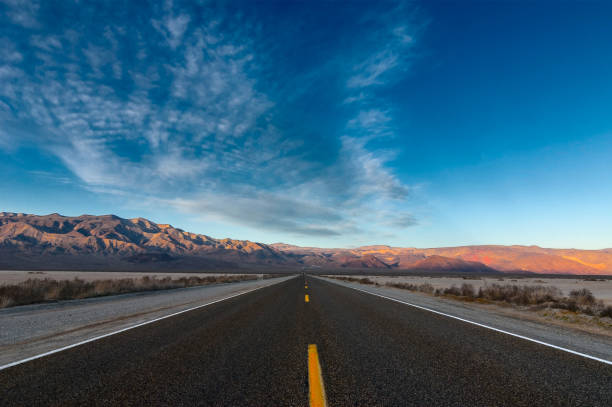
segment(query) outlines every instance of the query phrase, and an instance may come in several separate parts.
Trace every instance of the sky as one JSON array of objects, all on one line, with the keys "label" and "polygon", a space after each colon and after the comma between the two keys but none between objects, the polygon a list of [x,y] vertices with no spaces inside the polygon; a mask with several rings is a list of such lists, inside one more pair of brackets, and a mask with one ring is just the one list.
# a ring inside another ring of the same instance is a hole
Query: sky
[{"label": "sky", "polygon": [[612,247],[612,26],[612,2],[265,1],[72,1],[0,0],[0,211],[42,214],[115,214],[126,218],[141,217],[211,236],[324,247],[352,247],[369,244],[417,247],[432,247],[477,244],[515,244],[598,249]]}]

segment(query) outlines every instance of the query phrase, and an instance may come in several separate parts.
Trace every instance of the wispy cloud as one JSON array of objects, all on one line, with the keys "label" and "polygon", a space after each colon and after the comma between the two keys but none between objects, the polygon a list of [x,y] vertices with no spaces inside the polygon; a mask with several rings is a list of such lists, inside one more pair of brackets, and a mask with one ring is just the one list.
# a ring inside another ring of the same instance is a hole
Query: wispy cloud
[{"label": "wispy cloud", "polygon": [[339,211],[312,203],[304,200],[294,199],[285,195],[252,190],[250,191],[245,190],[240,195],[223,195],[219,194],[201,197],[200,199],[177,199],[169,201],[168,203],[182,210],[192,213],[197,213],[206,218],[220,220],[241,225],[246,225],[256,228],[270,229],[288,233],[319,236],[339,236],[355,229],[348,227]]},{"label": "wispy cloud", "polygon": [[384,164],[392,158],[389,152],[385,153],[369,151],[365,146],[366,140],[345,136],[342,139],[342,151],[344,154],[345,166],[350,167],[349,173],[353,176],[353,180],[357,186],[352,195],[356,198],[369,198],[378,199],[383,198],[401,200],[407,198],[410,192],[410,188],[402,183]]},{"label": "wispy cloud", "polygon": [[389,29],[384,30],[375,34],[375,39],[377,47],[373,53],[367,56],[353,67],[353,75],[348,78],[347,83],[347,87],[352,88],[366,88],[375,85],[383,85],[393,78],[394,71],[399,67],[401,72],[405,72],[410,66],[410,60],[413,56],[411,52],[415,42],[412,36],[408,34],[411,29],[405,25],[399,25]]},{"label": "wispy cloud", "polygon": [[72,179],[66,176],[62,176],[48,171],[33,170],[28,172],[34,176],[44,180],[46,182],[52,182],[58,184],[63,184],[65,185],[74,183]]},{"label": "wispy cloud", "polygon": [[[345,88],[336,99],[339,106],[347,106],[349,117],[336,135],[331,133],[325,147],[330,153],[325,157],[306,135],[287,131],[286,119],[278,114],[285,101],[275,93],[275,82],[266,71],[274,41],[262,38],[258,26],[224,8],[203,8],[199,14],[168,2],[162,7],[142,7],[138,25],[128,17],[87,25],[97,19],[97,9],[81,5],[82,20],[65,22],[60,30],[42,26],[35,18],[38,8],[34,5],[24,7],[31,19],[10,16],[12,23],[32,29],[26,37],[29,47],[7,35],[0,39],[4,51],[0,69],[0,121],[28,126],[28,131],[0,131],[0,145],[35,143],[56,156],[90,191],[133,198],[138,197],[202,217],[284,233],[330,238],[369,233],[379,227],[389,228],[388,218],[402,212],[392,226],[399,229],[415,224],[404,208],[411,191],[388,166],[395,152],[368,148],[370,139],[394,135],[392,111],[377,99],[370,89],[388,83],[398,71],[406,70],[406,53],[414,46],[409,27],[396,24],[382,30],[359,54],[348,56],[355,63],[332,74],[344,76]],[[3,0],[6,10],[17,10],[16,1]],[[383,219],[372,214],[390,214]]]},{"label": "wispy cloud", "polygon": [[394,54],[392,50],[387,49],[373,55],[365,61],[355,67],[355,71],[360,72],[349,78],[347,85],[350,88],[362,88],[374,85],[379,85],[384,83],[381,77],[386,73],[398,65],[398,56]]},{"label": "wispy cloud", "polygon": [[371,138],[380,136],[391,135],[392,133],[391,125],[392,119],[390,116],[388,111],[381,110],[377,108],[370,108],[366,110],[360,110],[354,118],[349,120],[347,124],[347,128],[356,132],[366,138]]},{"label": "wispy cloud", "polygon": [[0,129],[0,148],[3,149],[8,150],[8,149],[13,147],[12,137],[3,129]]},{"label": "wispy cloud", "polygon": [[[152,19],[152,25],[164,36],[170,47],[174,49],[178,47],[182,40],[191,19],[188,14],[181,14],[177,15],[166,15],[160,20]],[[172,13],[172,9],[168,12]]]},{"label": "wispy cloud", "polygon": [[[402,78],[410,69],[414,58],[413,49],[416,44],[415,36],[421,28],[415,23],[407,24],[415,18],[410,12],[407,18],[403,12],[406,6],[403,2],[389,13],[380,16],[375,29],[365,38],[361,39],[366,46],[362,46],[353,58],[355,62],[349,69],[346,83],[347,95],[343,102],[352,114],[346,125],[346,133],[342,138],[342,150],[347,158],[347,163],[353,163],[352,173],[358,187],[352,194],[352,199],[360,202],[359,208],[360,216],[379,228],[386,228],[390,234],[418,224],[417,218],[409,209],[409,202],[414,190],[399,179],[391,170],[387,164],[396,158],[396,152],[392,150],[378,150],[367,147],[372,140],[389,139],[396,137],[392,107],[377,91],[393,84]],[[396,15],[404,16],[398,19]]]},{"label": "wispy cloud", "polygon": [[6,14],[14,24],[20,25],[27,28],[34,28],[38,26],[37,15],[40,8],[40,5],[38,1],[30,0],[0,0],[0,5],[4,6]]}]

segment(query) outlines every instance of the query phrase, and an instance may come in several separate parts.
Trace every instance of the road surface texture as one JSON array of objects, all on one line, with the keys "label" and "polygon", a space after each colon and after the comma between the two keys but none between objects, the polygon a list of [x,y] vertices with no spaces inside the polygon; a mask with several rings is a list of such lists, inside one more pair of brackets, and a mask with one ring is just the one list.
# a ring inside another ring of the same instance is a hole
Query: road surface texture
[{"label": "road surface texture", "polygon": [[22,306],[0,309],[0,366],[107,333],[148,321],[236,294],[282,281],[289,277],[279,278],[165,290],[151,291],[76,300]]},{"label": "road surface texture", "polygon": [[608,336],[594,334],[567,327],[547,323],[542,320],[527,320],[521,315],[514,316],[508,315],[507,310],[497,306],[484,306],[480,304],[433,296],[417,292],[384,286],[378,286],[335,280],[330,280],[337,284],[389,297],[437,311],[448,314],[531,338],[607,360],[612,360],[612,339]]},{"label": "road surface texture", "polygon": [[543,406],[567,405],[610,406],[612,399],[612,366],[364,293],[319,279],[299,277],[236,297],[0,371],[0,405],[150,405],[307,406],[309,402],[309,345],[316,345],[328,406],[470,406],[474,405]]}]

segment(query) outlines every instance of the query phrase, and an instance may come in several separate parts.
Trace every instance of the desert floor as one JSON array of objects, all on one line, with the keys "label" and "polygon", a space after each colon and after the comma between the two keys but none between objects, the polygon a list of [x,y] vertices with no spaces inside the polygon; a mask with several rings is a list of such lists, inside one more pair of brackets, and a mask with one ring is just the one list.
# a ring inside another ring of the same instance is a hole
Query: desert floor
[{"label": "desert floor", "polygon": [[0,270],[0,285],[9,285],[16,284],[31,279],[42,279],[47,278],[57,280],[70,280],[77,278],[88,281],[129,278],[141,278],[145,276],[161,278],[168,277],[176,278],[185,277],[202,277],[224,275],[224,273],[184,273],[178,272],[174,273],[170,272],[166,273],[162,272],[112,272],[90,271],[24,271]]},{"label": "desert floor", "polygon": [[[414,284],[430,283],[434,288],[447,288],[453,285],[460,286],[465,283],[470,284],[476,289],[486,285],[497,284],[530,285],[539,285],[554,286],[562,290],[564,295],[569,295],[570,291],[574,289],[586,288],[590,290],[596,298],[602,300],[604,303],[612,305],[612,279],[600,279],[596,277],[581,276],[577,276],[569,278],[561,277],[549,278],[531,277],[512,277],[496,276],[476,277],[420,276],[372,276],[356,275],[350,277],[360,278],[367,277],[373,281],[383,284],[390,282],[395,283],[402,282]],[[598,281],[589,281],[594,279]]]}]

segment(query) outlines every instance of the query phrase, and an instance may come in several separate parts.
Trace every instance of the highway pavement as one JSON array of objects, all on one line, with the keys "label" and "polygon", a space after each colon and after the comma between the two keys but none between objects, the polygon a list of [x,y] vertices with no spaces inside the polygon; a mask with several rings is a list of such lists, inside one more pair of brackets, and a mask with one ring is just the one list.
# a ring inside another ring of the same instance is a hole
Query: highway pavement
[{"label": "highway pavement", "polygon": [[72,300],[26,305],[0,309],[0,367],[25,359],[120,330],[195,308],[235,295],[273,284],[291,277],[277,277],[277,278],[208,285],[174,289],[149,291]]},{"label": "highway pavement", "polygon": [[300,276],[283,282],[21,364],[0,371],[0,405],[104,405],[331,406],[554,406],[559,405],[612,406],[612,369],[610,365],[361,292],[316,278]]}]

